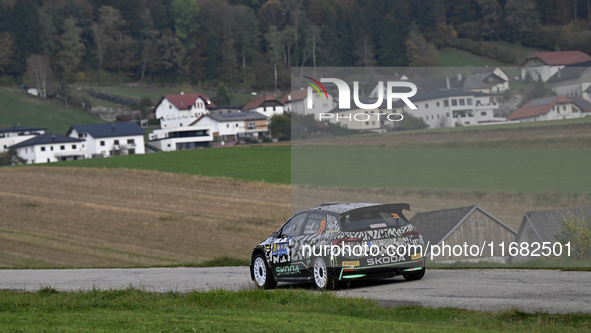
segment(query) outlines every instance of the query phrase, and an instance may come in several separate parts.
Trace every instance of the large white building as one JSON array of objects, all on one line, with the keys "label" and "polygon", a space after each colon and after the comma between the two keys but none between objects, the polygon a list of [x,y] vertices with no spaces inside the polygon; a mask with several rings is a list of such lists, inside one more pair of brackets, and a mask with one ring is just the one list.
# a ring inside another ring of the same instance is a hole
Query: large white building
[{"label": "large white building", "polygon": [[155,117],[161,121],[161,129],[181,127],[186,127],[200,117],[206,114],[209,114],[209,109],[217,107],[203,94],[182,94],[170,95],[164,95],[155,106]]},{"label": "large white building", "polygon": [[18,155],[25,160],[27,164],[47,163],[60,161],[84,159],[88,154],[84,141],[79,139],[61,135],[48,133],[37,135],[30,139],[19,143],[10,147],[15,149]]},{"label": "large white building", "polygon": [[499,107],[499,103],[490,103],[490,98],[489,94],[469,90],[455,89],[441,89],[423,93],[419,93],[410,98],[417,109],[410,109],[406,104],[398,102],[395,104],[403,105],[404,112],[416,117],[422,118],[430,128],[464,126],[499,121],[505,121],[505,118],[495,117],[493,112]]},{"label": "large white building", "polygon": [[19,125],[1,130],[0,131],[0,153],[4,152],[10,147],[19,143],[33,138],[38,135],[45,133],[45,128],[31,127],[25,127]]},{"label": "large white building", "polygon": [[210,126],[214,142],[222,142],[235,141],[241,138],[249,137],[253,138],[269,136],[269,118],[257,112],[242,112],[240,113],[226,113],[210,114],[197,121],[195,125],[206,126]]},{"label": "large white building", "polygon": [[[519,109],[512,113],[507,119],[523,122],[533,121],[556,120],[563,119],[580,118],[585,116],[585,112],[584,105],[589,105],[589,102],[578,99],[576,101],[573,99],[561,96],[555,96],[532,100]],[[577,104],[583,104],[580,106]]]},{"label": "large white building", "polygon": [[566,97],[579,97],[587,100],[591,100],[591,61],[587,61],[587,62],[568,65],[556,72],[553,76],[548,79],[547,83],[556,94]]},{"label": "large white building", "polygon": [[97,124],[89,125],[77,125],[70,128],[67,135],[72,138],[76,138],[85,141],[87,146],[87,153],[86,158],[107,157],[111,156],[141,154],[145,153],[144,139],[145,131],[139,127],[136,123],[130,122],[126,123]]}]

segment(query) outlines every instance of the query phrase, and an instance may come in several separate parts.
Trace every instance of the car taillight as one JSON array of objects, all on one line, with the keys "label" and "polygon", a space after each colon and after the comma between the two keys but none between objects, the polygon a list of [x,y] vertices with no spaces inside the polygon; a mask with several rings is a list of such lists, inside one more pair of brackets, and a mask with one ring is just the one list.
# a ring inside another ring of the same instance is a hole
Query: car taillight
[{"label": "car taillight", "polygon": [[419,232],[416,230],[413,231],[404,233],[401,235],[409,237],[413,239],[417,239],[419,235]]},{"label": "car taillight", "polygon": [[354,245],[355,242],[358,242],[362,240],[360,238],[354,239],[348,238],[346,239],[341,239],[333,240],[332,243],[334,245],[341,246],[350,245],[350,246]]}]

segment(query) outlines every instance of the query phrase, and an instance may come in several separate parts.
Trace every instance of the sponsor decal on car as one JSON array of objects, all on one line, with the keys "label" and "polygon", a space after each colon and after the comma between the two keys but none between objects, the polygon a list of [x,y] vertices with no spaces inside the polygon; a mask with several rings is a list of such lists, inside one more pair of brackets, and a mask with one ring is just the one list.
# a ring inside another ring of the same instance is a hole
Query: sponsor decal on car
[{"label": "sponsor decal on car", "polygon": [[281,267],[276,267],[277,276],[278,275],[287,275],[300,274],[300,270],[298,266],[279,266]]},{"label": "sponsor decal on car", "polygon": [[287,255],[288,251],[288,244],[286,243],[274,243],[271,255]]},{"label": "sponsor decal on car", "polygon": [[342,264],[344,266],[359,266],[359,261],[343,261]]},{"label": "sponsor decal on car", "polygon": [[370,227],[373,228],[382,228],[387,227],[386,223],[380,223],[378,224],[371,224]]},{"label": "sponsor decal on car", "polygon": [[411,255],[411,259],[413,260],[423,258],[422,254],[414,254],[416,255]]},{"label": "sponsor decal on car", "polygon": [[378,258],[371,258],[367,259],[367,265],[369,266],[387,264],[401,262],[405,261],[404,257],[402,256],[386,256],[388,257]]}]

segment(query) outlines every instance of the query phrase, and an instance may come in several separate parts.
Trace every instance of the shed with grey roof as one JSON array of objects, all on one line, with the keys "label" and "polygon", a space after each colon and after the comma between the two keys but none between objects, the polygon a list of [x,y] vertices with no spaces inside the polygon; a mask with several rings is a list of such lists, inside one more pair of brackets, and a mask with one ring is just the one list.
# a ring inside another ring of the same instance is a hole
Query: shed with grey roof
[{"label": "shed with grey roof", "polygon": [[[557,241],[555,237],[562,231],[562,223],[566,218],[570,216],[591,218],[591,207],[585,208],[578,208],[555,210],[533,211],[524,213],[515,241],[519,243],[525,242],[531,244],[537,242],[541,245],[544,241],[553,243]],[[518,252],[517,256],[511,258],[511,262],[521,262],[534,258],[530,256],[521,256]]]},{"label": "shed with grey roof", "polygon": [[[431,245],[448,246],[452,248],[458,245],[462,247],[462,255],[458,256],[447,250],[433,260],[444,261],[471,260],[488,260],[506,262],[508,258],[502,256],[498,244],[505,242],[506,246],[515,239],[516,231],[476,204],[472,206],[417,213],[409,222],[415,226],[423,237],[426,245],[430,244],[425,252],[430,253]],[[483,255],[472,256],[464,252],[464,243],[469,246],[476,245],[481,251]],[[494,244],[492,253],[489,244]],[[506,248],[505,254],[509,253]]]}]

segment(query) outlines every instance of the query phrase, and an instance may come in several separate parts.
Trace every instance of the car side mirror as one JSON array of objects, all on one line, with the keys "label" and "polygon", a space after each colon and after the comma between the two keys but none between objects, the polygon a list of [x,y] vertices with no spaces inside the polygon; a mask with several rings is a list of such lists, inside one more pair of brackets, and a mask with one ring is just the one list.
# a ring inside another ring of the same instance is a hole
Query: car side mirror
[{"label": "car side mirror", "polygon": [[278,232],[273,232],[271,236],[271,237],[276,238],[278,238]]}]

